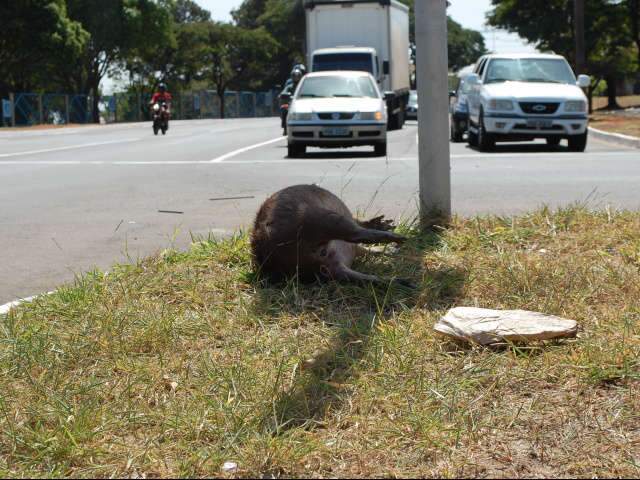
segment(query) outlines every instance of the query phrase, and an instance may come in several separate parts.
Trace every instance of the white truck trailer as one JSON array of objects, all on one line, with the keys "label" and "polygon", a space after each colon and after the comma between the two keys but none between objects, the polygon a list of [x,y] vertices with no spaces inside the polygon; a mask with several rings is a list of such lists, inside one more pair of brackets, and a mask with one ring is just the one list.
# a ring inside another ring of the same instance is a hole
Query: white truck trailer
[{"label": "white truck trailer", "polygon": [[372,74],[377,81],[386,99],[390,130],[403,127],[410,89],[409,36],[409,8],[396,0],[305,0],[306,24],[306,47],[309,71],[346,70],[365,70]]}]

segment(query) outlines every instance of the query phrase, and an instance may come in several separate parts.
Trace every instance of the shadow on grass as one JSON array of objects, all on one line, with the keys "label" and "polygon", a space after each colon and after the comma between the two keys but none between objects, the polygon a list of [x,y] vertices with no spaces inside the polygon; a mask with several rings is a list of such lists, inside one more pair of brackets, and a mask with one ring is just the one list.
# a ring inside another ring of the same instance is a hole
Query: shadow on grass
[{"label": "shadow on grass", "polygon": [[410,279],[418,287],[414,290],[392,284],[387,286],[341,284],[333,282],[322,284],[299,285],[292,281],[285,285],[262,285],[255,299],[255,314],[267,321],[273,321],[284,313],[294,316],[307,312],[320,313],[319,319],[332,327],[335,333],[328,344],[300,364],[296,379],[288,390],[280,393],[273,402],[271,411],[264,412],[262,425],[265,431],[277,435],[293,428],[309,428],[322,426],[326,413],[339,406],[349,394],[349,385],[357,375],[359,365],[366,353],[376,325],[390,319],[399,313],[419,308],[426,310],[437,310],[449,307],[459,298],[466,278],[464,272],[452,268],[432,269],[425,266],[424,255],[440,246],[442,239],[437,232],[423,233],[409,233],[410,240],[397,252],[388,256],[368,255],[353,266],[357,270],[384,276]]}]

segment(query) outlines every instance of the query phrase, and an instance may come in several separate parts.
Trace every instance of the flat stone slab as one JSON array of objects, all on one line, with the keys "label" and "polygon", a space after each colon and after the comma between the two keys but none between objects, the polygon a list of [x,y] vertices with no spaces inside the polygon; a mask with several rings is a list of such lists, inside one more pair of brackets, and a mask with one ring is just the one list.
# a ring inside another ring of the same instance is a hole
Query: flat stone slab
[{"label": "flat stone slab", "polygon": [[577,325],[576,321],[542,313],[522,310],[497,310],[469,307],[457,307],[449,310],[433,327],[436,331],[455,338],[483,345],[487,345],[504,342],[522,342],[575,337],[577,333]]}]

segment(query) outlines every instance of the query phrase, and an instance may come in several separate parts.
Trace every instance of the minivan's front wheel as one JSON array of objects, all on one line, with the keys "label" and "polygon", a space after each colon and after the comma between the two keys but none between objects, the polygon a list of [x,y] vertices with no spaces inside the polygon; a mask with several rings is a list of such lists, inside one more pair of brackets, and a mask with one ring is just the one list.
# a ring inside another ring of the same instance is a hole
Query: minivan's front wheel
[{"label": "minivan's front wheel", "polygon": [[463,141],[463,132],[460,128],[457,122],[452,118],[450,120],[450,137],[451,141],[455,143],[459,143]]},{"label": "minivan's front wheel", "polygon": [[586,149],[587,139],[587,130],[583,134],[577,135],[572,135],[568,137],[568,146],[570,151],[575,152],[582,152]]},{"label": "minivan's front wheel", "polygon": [[300,145],[293,143],[289,143],[288,146],[288,157],[292,158],[296,158],[301,156],[305,154],[306,152],[306,146],[304,145]]},{"label": "minivan's front wheel", "polygon": [[374,151],[376,156],[386,156],[387,154],[387,143],[385,142],[383,143],[378,143],[374,145]]}]

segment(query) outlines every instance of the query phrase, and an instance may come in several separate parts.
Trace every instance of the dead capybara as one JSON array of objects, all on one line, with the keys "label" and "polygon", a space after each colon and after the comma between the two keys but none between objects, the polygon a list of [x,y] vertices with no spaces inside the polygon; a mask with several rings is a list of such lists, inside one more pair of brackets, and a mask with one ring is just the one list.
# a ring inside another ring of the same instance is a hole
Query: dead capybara
[{"label": "dead capybara", "polygon": [[251,244],[254,266],[261,275],[276,281],[297,276],[300,281],[306,282],[318,279],[377,281],[385,281],[378,277],[357,272],[350,268],[359,248],[358,243],[374,244],[379,243],[402,242],[406,238],[389,231],[393,226],[381,216],[365,222],[357,221],[343,202],[329,191],[315,185],[295,185],[276,192],[264,202],[257,213],[251,238]]}]

